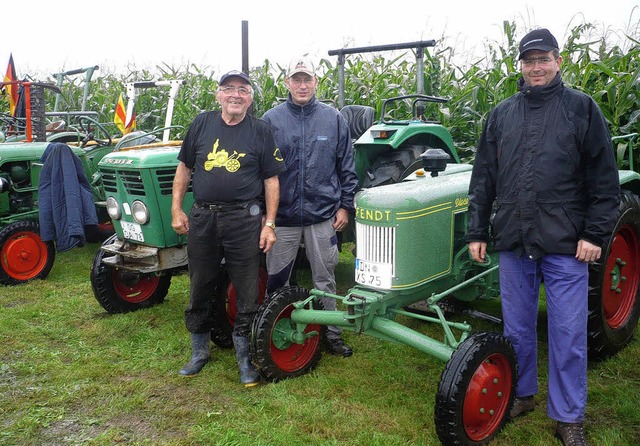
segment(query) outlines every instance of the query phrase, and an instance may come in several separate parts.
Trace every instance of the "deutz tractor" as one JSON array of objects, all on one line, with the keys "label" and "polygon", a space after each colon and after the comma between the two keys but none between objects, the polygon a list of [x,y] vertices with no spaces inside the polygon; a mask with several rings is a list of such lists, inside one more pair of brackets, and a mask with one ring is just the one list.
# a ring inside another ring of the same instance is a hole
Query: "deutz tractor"
[{"label": "deutz tractor", "polygon": [[[39,161],[51,141],[66,142],[81,160],[86,176],[92,184],[96,203],[104,200],[98,187],[97,164],[100,158],[113,149],[112,141],[107,130],[95,120],[96,112],[60,112],[44,113],[44,89],[50,89],[59,93],[59,87],[43,83],[14,81],[22,92],[18,104],[25,114],[21,117],[1,114],[0,119],[4,128],[2,133],[8,140],[0,144],[0,284],[13,285],[37,278],[44,278],[49,274],[55,259],[55,242],[43,242],[40,236],[38,208],[38,191],[40,172],[43,164]],[[62,117],[74,120],[75,126],[69,127],[57,121],[46,123],[49,116]],[[97,127],[105,139],[96,139],[94,132]],[[98,208],[98,213],[108,220],[107,215]],[[84,71],[76,70],[72,74]]]}]

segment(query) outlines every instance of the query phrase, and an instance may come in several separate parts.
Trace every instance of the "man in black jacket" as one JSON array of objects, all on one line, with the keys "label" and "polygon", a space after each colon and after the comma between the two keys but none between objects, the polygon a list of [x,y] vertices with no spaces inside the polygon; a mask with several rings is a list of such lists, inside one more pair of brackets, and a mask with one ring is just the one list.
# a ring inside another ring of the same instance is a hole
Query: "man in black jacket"
[{"label": "man in black jacket", "polygon": [[522,39],[519,48],[522,76],[518,84],[520,92],[497,105],[489,114],[479,143],[470,184],[467,239],[472,260],[484,262],[490,236],[499,252],[501,297],[505,336],[513,343],[518,360],[519,374],[515,403],[509,415],[513,418],[535,409],[534,395],[538,392],[536,326],[540,283],[544,279],[548,316],[549,354],[548,415],[557,421],[556,435],[567,445],[586,445],[583,426],[587,394],[587,358],[588,264],[600,259],[602,246],[612,231],[619,202],[619,185],[616,165],[605,119],[594,100],[587,95],[564,86],[560,76],[561,57],[556,39],[547,29],[536,29]]}]

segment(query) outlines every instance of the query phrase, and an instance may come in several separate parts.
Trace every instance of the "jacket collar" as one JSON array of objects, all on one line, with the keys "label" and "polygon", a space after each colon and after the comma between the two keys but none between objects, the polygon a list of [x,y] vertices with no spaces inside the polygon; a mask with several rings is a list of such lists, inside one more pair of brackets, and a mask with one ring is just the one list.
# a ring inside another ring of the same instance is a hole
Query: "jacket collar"
[{"label": "jacket collar", "polygon": [[557,94],[563,85],[559,71],[553,80],[549,84],[541,86],[535,86],[525,85],[523,76],[517,82],[518,89],[527,99],[535,101],[544,101]]},{"label": "jacket collar", "polygon": [[313,112],[314,109],[316,108],[318,103],[316,99],[315,95],[313,95],[310,101],[306,104],[302,106],[295,104],[292,99],[291,93],[288,93],[287,106],[291,112],[297,115],[307,115]]}]

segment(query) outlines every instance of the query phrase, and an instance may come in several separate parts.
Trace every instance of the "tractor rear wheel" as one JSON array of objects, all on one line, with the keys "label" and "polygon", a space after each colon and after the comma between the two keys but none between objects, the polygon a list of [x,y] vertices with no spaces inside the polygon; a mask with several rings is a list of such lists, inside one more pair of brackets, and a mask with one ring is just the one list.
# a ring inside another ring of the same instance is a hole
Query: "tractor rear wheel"
[{"label": "tractor rear wheel", "polygon": [[[277,291],[261,306],[253,324],[251,347],[251,354],[252,362],[265,379],[272,381],[303,375],[313,369],[319,362],[321,355],[321,340],[326,327],[318,324],[309,324],[302,328],[293,322],[290,317],[294,308],[293,304],[309,298],[309,290],[297,287],[284,287]],[[322,304],[318,301],[314,300],[304,308],[323,309]],[[293,342],[293,338],[304,339],[301,343]]]},{"label": "tractor rear wheel", "polygon": [[422,161],[419,156],[430,147],[425,146],[410,145],[401,147],[397,149],[393,149],[376,159],[364,178],[362,187],[367,188],[396,183],[400,182],[414,172],[422,167]]},{"label": "tractor rear wheel", "polygon": [[[95,298],[106,311],[112,314],[130,312],[149,307],[163,302],[167,294],[171,281],[171,273],[142,273],[113,267],[102,262],[106,252],[99,248],[94,257],[90,277]],[[108,243],[113,237],[105,242]]]},{"label": "tractor rear wheel", "polygon": [[601,359],[615,354],[630,341],[637,326],[640,314],[640,199],[629,191],[622,192],[617,221],[612,236],[603,248],[600,262],[590,265],[589,284],[588,349],[590,359]]},{"label": "tractor rear wheel", "polygon": [[[216,288],[214,300],[213,319],[211,333],[211,339],[219,348],[231,348],[233,345],[232,336],[237,310],[237,297],[235,288],[231,282],[227,270],[223,267],[221,272],[222,282],[220,287]],[[260,306],[264,302],[268,275],[265,266],[260,266],[258,288],[259,293],[258,298]]]},{"label": "tractor rear wheel", "polygon": [[47,277],[53,266],[55,258],[55,245],[53,241],[41,241],[39,222],[26,220],[11,223],[0,230],[0,283],[4,285],[17,285],[35,279],[43,279]]},{"label": "tractor rear wheel", "polygon": [[488,443],[502,428],[508,420],[508,414],[514,399],[517,380],[517,362],[515,352],[510,342],[498,333],[483,332],[471,336],[461,343],[447,363],[439,384],[436,399],[434,419],[437,433],[441,442],[448,445],[483,445]]}]

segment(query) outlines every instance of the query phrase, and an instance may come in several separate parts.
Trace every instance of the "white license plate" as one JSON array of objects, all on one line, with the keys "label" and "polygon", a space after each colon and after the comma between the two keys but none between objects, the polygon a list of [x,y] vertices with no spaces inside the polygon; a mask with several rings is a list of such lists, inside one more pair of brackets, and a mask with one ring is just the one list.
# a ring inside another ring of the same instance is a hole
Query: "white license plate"
[{"label": "white license plate", "polygon": [[360,284],[376,288],[386,289],[390,289],[392,284],[392,264],[388,263],[379,263],[364,261],[360,259],[356,259],[355,266],[355,281]]},{"label": "white license plate", "polygon": [[144,238],[141,227],[138,223],[132,223],[121,221],[121,226],[123,231],[123,235],[125,239],[136,240],[134,241],[144,242]]}]

